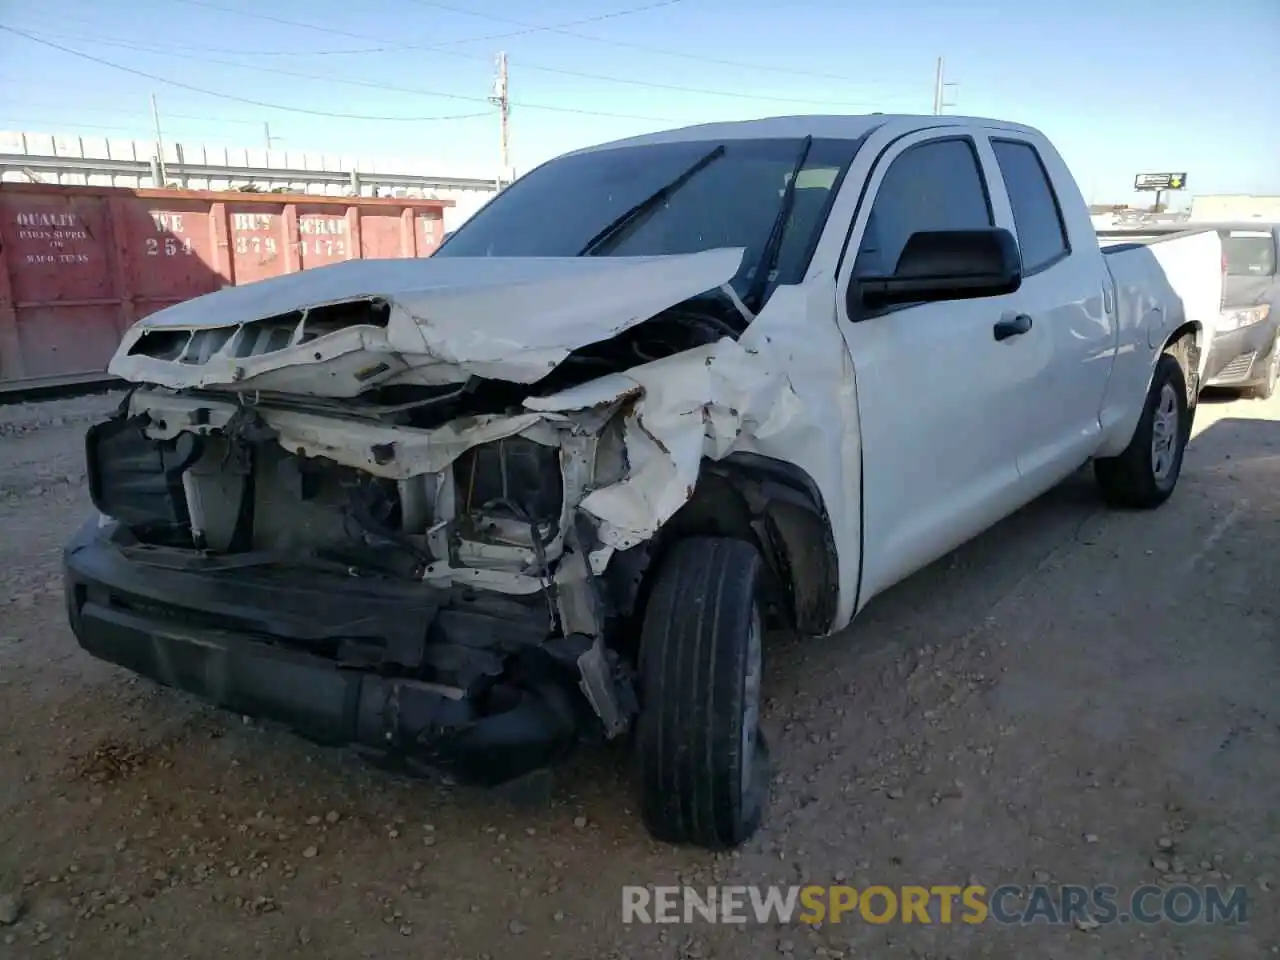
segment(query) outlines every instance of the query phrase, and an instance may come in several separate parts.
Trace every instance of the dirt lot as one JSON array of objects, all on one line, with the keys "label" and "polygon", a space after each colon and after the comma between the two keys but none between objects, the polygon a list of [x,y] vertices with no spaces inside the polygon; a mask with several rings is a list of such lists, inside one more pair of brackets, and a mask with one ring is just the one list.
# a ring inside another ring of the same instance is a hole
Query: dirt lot
[{"label": "dirt lot", "polygon": [[[763,831],[739,853],[721,857],[653,845],[638,824],[621,749],[586,752],[558,775],[551,803],[529,806],[460,788],[394,779],[349,757],[211,710],[83,656],[64,623],[58,549],[88,508],[81,459],[82,429],[115,401],[104,396],[0,410],[0,956],[40,957],[416,957],[447,958],[1027,957],[1244,958],[1280,955],[1280,414],[1280,401],[1205,402],[1180,489],[1165,510],[1141,516],[1100,509],[1086,473],[875,602],[852,630],[820,642],[776,641],[768,650],[766,723],[777,765],[772,807]],[[1248,887],[1246,925],[1054,927],[872,924],[623,926],[619,916],[623,884],[798,883],[900,884],[1108,883],[1125,890],[1162,878]]]}]

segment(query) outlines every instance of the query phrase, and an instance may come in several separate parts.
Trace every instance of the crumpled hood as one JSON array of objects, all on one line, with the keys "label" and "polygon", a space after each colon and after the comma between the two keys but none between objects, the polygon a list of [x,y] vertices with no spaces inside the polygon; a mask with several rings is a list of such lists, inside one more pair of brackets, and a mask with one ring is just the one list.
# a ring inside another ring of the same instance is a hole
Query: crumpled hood
[{"label": "crumpled hood", "polygon": [[[396,383],[442,384],[462,382],[473,376],[526,383],[540,380],[575,349],[607,339],[691,297],[727,284],[741,266],[743,249],[719,249],[694,254],[646,257],[488,258],[437,258],[351,261],[225,289],[169,307],[138,322],[126,334],[107,370],[125,380],[173,387],[230,387],[349,398],[372,387]],[[385,320],[354,320],[312,338],[306,329],[307,313],[336,304],[385,302]]]}]

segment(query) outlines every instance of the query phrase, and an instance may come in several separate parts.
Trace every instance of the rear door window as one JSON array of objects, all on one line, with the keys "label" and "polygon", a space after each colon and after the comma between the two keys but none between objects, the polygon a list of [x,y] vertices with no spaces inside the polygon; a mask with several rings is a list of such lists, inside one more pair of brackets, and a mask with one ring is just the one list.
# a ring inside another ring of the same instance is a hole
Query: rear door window
[{"label": "rear door window", "polygon": [[1037,151],[1031,144],[1020,141],[992,139],[991,144],[996,157],[1011,205],[1021,254],[1024,275],[1031,274],[1047,267],[1069,253],[1069,245],[1056,194]]}]

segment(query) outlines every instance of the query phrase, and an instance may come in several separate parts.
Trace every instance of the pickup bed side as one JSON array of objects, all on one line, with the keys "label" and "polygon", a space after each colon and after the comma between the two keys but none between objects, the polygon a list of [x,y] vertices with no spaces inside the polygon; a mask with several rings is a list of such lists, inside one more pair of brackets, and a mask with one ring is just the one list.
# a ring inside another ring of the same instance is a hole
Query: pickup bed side
[{"label": "pickup bed side", "polygon": [[[1275,390],[1280,377],[1280,316],[1277,312],[1280,290],[1276,283],[1275,251],[1280,244],[1280,225],[1250,222],[1195,222],[1174,226],[1158,225],[1097,231],[1105,250],[1157,239],[1171,240],[1175,235],[1188,233],[1192,228],[1216,231],[1222,244],[1223,293],[1219,309],[1206,309],[1203,304],[1198,312],[1204,315],[1199,387],[1222,387],[1243,391],[1257,398],[1267,399]],[[1176,285],[1182,275],[1169,271]],[[1155,248],[1158,257],[1163,248]]]},{"label": "pickup bed side", "polygon": [[1102,247],[1112,286],[1118,338],[1116,354],[1101,415],[1104,437],[1097,454],[1110,457],[1121,452],[1129,442],[1143,408],[1134,399],[1145,397],[1145,385],[1150,382],[1155,356],[1173,338],[1191,332],[1196,347],[1189,374],[1194,374],[1196,384],[1189,383],[1192,404],[1208,356],[1207,348],[1222,298],[1221,241],[1214,230],[1191,230],[1144,240]]}]

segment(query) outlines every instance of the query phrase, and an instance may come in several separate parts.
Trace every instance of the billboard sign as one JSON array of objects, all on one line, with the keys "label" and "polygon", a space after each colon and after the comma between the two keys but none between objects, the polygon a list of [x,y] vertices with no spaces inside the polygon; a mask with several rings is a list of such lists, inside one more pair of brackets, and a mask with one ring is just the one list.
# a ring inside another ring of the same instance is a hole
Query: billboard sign
[{"label": "billboard sign", "polygon": [[1135,178],[1134,189],[1140,191],[1150,191],[1181,190],[1185,189],[1187,177],[1185,172],[1179,173],[1152,173],[1138,174]]}]

